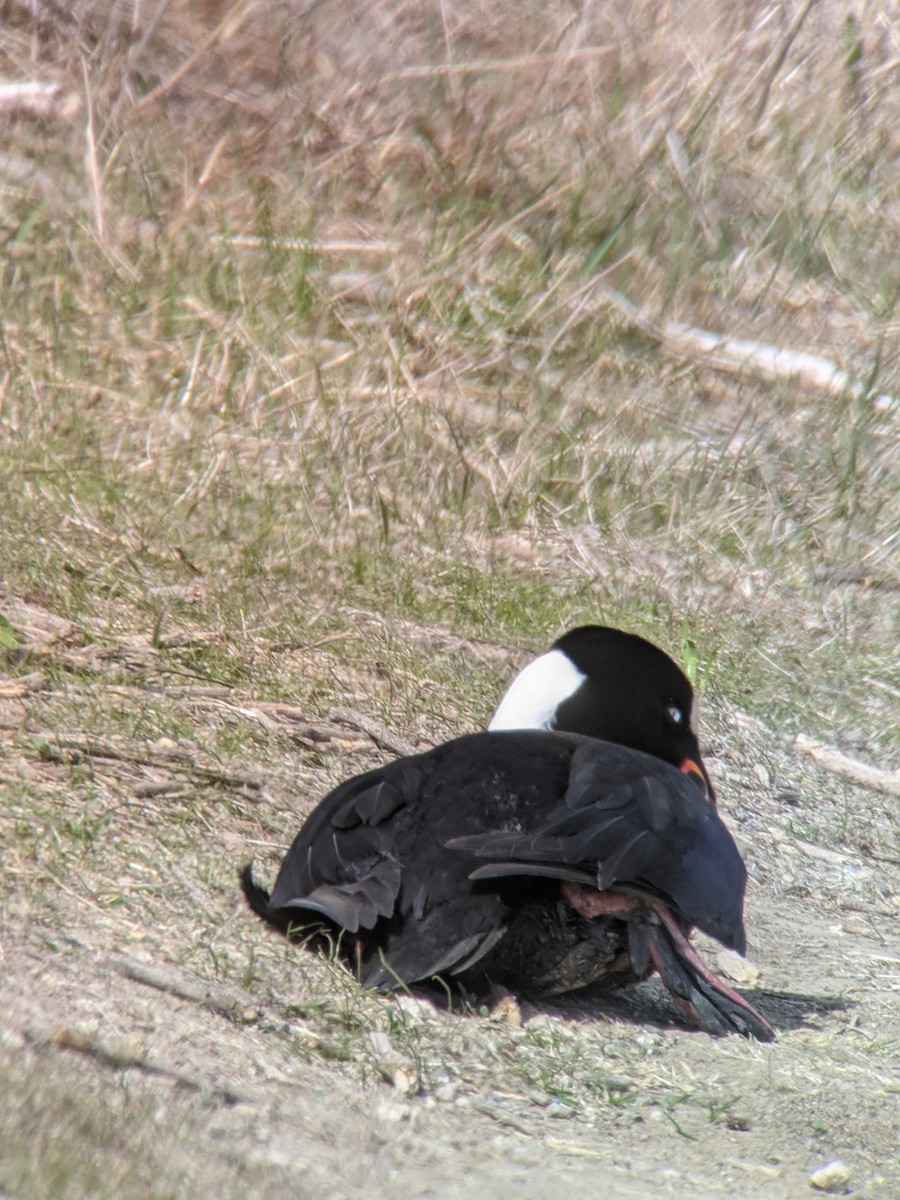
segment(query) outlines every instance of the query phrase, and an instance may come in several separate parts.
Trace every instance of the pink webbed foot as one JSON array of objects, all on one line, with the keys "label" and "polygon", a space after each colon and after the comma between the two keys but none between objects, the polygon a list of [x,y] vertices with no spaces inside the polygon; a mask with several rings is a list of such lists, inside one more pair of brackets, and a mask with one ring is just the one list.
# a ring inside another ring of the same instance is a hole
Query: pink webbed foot
[{"label": "pink webbed foot", "polygon": [[603,892],[567,880],[560,885],[563,897],[577,913],[589,919],[602,915],[622,917],[629,925],[629,944],[636,975],[643,974],[648,958],[678,1005],[692,1023],[710,1033],[719,1034],[732,1030],[761,1041],[772,1041],[776,1035],[775,1030],[746,1000],[715,975],[702,961],[669,908],[659,899]]}]

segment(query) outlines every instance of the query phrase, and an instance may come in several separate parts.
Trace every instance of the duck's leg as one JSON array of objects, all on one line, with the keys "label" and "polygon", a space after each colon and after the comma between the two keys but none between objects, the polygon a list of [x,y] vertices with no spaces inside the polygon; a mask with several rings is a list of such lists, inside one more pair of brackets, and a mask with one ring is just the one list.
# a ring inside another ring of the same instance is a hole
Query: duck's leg
[{"label": "duck's leg", "polygon": [[[632,935],[632,957],[650,960],[675,1001],[692,1022],[710,1033],[722,1033],[733,1030],[761,1041],[772,1041],[776,1035],[775,1030],[746,1000],[715,975],[702,961],[669,908],[662,901],[649,897],[635,897],[592,889],[580,884],[565,881],[560,885],[563,898],[582,916],[616,915],[627,921]],[[637,961],[634,969],[640,974],[641,963]]]},{"label": "duck's leg", "polygon": [[609,891],[600,891],[582,884],[565,880],[560,883],[560,891],[565,901],[582,916],[590,918],[600,915],[612,915],[626,917],[641,907],[644,903],[643,899]]},{"label": "duck's leg", "polygon": [[777,1031],[739,993],[727,985],[707,967],[690,943],[669,909],[660,901],[648,899],[647,903],[663,925],[648,930],[650,957],[661,978],[679,1005],[692,1021],[704,1028],[719,1027],[712,1032],[726,1032],[730,1028],[761,1041],[773,1041]]}]

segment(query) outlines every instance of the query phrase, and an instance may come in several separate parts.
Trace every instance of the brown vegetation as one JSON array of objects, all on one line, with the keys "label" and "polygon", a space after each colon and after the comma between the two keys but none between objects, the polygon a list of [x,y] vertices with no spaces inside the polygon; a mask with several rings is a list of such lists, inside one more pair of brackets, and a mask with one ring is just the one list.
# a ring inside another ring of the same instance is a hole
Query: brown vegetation
[{"label": "brown vegetation", "polygon": [[[802,1195],[809,1171],[840,1155],[859,1197],[895,1195],[897,1056],[898,527],[898,15],[895,4],[654,2],[596,4],[83,0],[0,0],[0,297],[0,841],[2,845],[0,1029],[0,1192],[18,1196],[595,1195],[599,1171],[610,1196]],[[751,994],[783,1033],[772,1048],[693,1036],[650,984],[618,998],[526,1013],[522,1028],[366,997],[331,966],[269,939],[240,905],[235,872],[249,856],[270,874],[303,814],[331,783],[392,753],[481,725],[521,655],[585,619],[625,625],[662,643],[700,680],[710,768],[750,867]]]}]

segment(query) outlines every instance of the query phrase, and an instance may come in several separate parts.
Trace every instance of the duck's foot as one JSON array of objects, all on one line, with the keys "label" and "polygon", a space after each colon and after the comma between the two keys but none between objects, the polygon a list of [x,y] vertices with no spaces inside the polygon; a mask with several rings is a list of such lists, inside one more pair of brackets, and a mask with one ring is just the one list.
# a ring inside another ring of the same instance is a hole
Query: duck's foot
[{"label": "duck's foot", "polygon": [[772,1041],[777,1032],[744,998],[715,975],[699,957],[673,914],[663,902],[650,897],[636,897],[610,892],[601,892],[576,883],[564,882],[561,886],[562,895],[574,909],[587,918],[603,915],[621,916],[629,925],[629,946],[636,975],[642,975],[649,959],[676,1002],[692,1023],[715,1035],[734,1031],[761,1041]]},{"label": "duck's foot", "polygon": [[651,902],[651,907],[662,924],[646,926],[650,958],[665,985],[675,1000],[692,1022],[712,1033],[736,1032],[766,1042],[774,1040],[776,1031],[755,1008],[709,969],[689,942],[666,906],[658,902]]}]

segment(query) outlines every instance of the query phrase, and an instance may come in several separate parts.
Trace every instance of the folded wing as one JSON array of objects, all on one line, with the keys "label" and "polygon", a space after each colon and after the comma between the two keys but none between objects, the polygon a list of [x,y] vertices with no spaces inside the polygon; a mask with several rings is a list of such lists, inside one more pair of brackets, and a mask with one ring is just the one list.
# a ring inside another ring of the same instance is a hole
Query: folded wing
[{"label": "folded wing", "polygon": [[691,925],[695,925],[742,953],[745,947],[742,911],[746,872],[735,843],[713,807],[692,779],[654,757],[588,740],[574,752],[565,800],[534,829],[495,829],[452,840],[448,846],[490,861],[472,871],[470,879],[481,880],[527,875],[573,880],[603,891],[611,890],[648,895],[665,900]]}]

